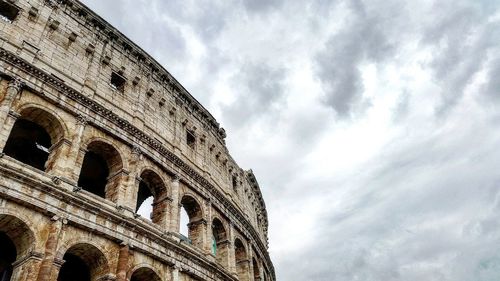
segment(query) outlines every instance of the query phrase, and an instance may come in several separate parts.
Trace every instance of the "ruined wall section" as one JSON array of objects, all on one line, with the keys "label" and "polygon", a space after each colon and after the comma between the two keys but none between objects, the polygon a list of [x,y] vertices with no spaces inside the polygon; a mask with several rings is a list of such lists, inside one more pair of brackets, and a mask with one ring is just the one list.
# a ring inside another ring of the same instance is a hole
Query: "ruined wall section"
[{"label": "ruined wall section", "polygon": [[[7,157],[0,159],[5,171],[15,166],[20,172],[9,181],[26,177],[45,182],[47,192],[63,188],[60,197],[52,200],[55,206],[71,211],[75,202],[82,199],[93,204],[96,210],[83,205],[78,213],[81,218],[117,217],[112,226],[134,236],[138,225],[144,238],[139,244],[155,242],[158,247],[176,248],[179,219],[175,209],[179,207],[183,195],[192,196],[201,205],[203,227],[199,229],[201,240],[197,250],[193,245],[183,245],[179,257],[169,252],[162,259],[173,259],[186,271],[190,271],[182,256],[193,255],[199,262],[197,276],[210,275],[210,281],[218,274],[241,272],[235,267],[240,263],[242,272],[260,271],[265,280],[274,280],[274,270],[267,251],[267,214],[261,192],[253,172],[241,169],[229,154],[224,142],[225,132],[211,115],[159,64],[127,38],[78,1],[25,0],[11,1],[20,11],[12,22],[0,18],[0,73],[1,77],[0,110],[5,110],[7,122],[0,136],[5,141],[15,120],[25,108],[36,106],[53,113],[67,127],[67,135],[50,150],[63,151],[51,154],[50,168],[43,172],[18,167],[16,161]],[[95,137],[108,141],[118,148],[123,159],[123,167],[116,177],[116,192],[106,198],[97,198],[79,190],[71,181],[77,180],[86,146]],[[139,154],[144,165],[158,173],[167,185],[168,192],[163,211],[168,212],[168,219],[155,226],[139,217],[124,215],[124,209],[133,210],[135,206],[136,178],[134,168]],[[221,243],[221,250],[226,252],[220,261],[213,263],[215,256],[209,253],[210,223],[215,219],[222,221],[229,244]],[[235,238],[243,241],[245,259],[235,262]],[[9,87],[21,89],[10,105],[3,100],[8,95]],[[7,181],[4,190],[0,190],[2,197],[17,189]],[[26,194],[33,193],[32,181],[21,187]],[[81,143],[74,141],[79,129],[84,128]],[[45,195],[38,190],[36,194],[41,195],[35,203],[43,204]],[[110,230],[110,241],[125,240],[112,236],[117,234]],[[64,167],[70,157],[77,165]],[[84,226],[75,216],[75,228]],[[112,83],[115,77],[124,84]],[[162,254],[153,253],[154,259],[158,259]],[[29,207],[28,201],[17,200]],[[107,233],[96,224],[101,234]],[[148,255],[148,246],[142,251]],[[69,182],[59,175],[68,176]],[[115,255],[119,249],[113,245]],[[48,214],[59,212],[55,209]]]},{"label": "ruined wall section", "polygon": [[[225,132],[207,110],[198,102],[158,63],[118,31],[82,4],[75,1],[55,2],[51,5],[46,5],[47,1],[17,1],[16,4],[26,16],[18,19],[23,24],[3,25],[1,46],[47,72],[119,115],[147,134],[152,136],[198,171],[204,175],[246,213],[253,216],[248,218],[253,222],[261,221],[267,225],[267,216],[260,191],[256,192],[244,179],[244,174],[229,154],[224,142]],[[110,79],[114,72],[125,79],[122,91],[110,86]],[[187,130],[194,135],[195,143],[191,145],[186,142]],[[242,191],[234,188],[232,178],[237,175]],[[260,231],[261,237],[267,237],[267,232]]]}]

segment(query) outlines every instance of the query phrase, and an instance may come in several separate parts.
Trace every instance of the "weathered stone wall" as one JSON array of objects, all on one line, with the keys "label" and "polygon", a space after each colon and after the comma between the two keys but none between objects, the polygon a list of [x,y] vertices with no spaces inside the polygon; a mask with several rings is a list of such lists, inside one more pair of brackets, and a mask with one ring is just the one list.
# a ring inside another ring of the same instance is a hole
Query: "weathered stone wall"
[{"label": "weathered stone wall", "polygon": [[[150,279],[156,276],[163,280],[275,280],[273,267],[267,252],[267,216],[263,199],[253,172],[240,169],[229,154],[224,142],[225,133],[216,121],[166,70],[118,31],[77,1],[19,0],[10,2],[0,1],[19,10],[13,21],[0,20],[0,126],[0,150],[4,148],[19,119],[26,120],[42,127],[52,140],[44,170],[37,169],[12,156],[2,154],[0,160],[0,219],[9,223],[0,224],[0,232],[6,232],[22,255],[16,258],[12,280],[56,280],[66,253],[81,255],[84,261],[99,261],[92,265],[92,280]],[[77,185],[88,152],[102,152],[110,171],[103,196],[96,195]],[[139,185],[146,176],[154,179],[153,222],[135,214]],[[192,244],[179,237],[179,217],[182,204],[193,207],[189,227]],[[213,220],[221,221],[224,235],[217,243],[217,255],[211,251]],[[28,233],[19,239],[9,234],[9,224],[16,222]],[[243,242],[236,258],[235,238]],[[123,82],[123,88],[111,79],[117,75]]]}]

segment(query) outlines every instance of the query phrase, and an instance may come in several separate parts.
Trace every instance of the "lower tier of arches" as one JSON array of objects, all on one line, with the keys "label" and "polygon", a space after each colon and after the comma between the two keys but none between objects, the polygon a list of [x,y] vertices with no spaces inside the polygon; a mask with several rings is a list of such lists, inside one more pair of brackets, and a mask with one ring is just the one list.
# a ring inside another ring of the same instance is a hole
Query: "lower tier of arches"
[{"label": "lower tier of arches", "polygon": [[[110,221],[94,221],[122,233],[115,237],[89,222],[85,222],[80,216],[87,216],[74,208],[65,206],[66,211],[56,210],[55,206],[62,207],[61,202],[54,201],[53,197],[42,195],[38,199],[54,205],[44,207],[48,210],[42,210],[39,205],[20,194],[14,194],[13,190],[24,191],[14,182],[9,182],[8,178],[0,177],[0,255],[0,277],[2,281],[17,280],[56,281],[133,280],[137,281],[144,280],[185,281],[196,280],[243,280],[247,281],[268,280],[252,255],[253,250],[237,237],[234,244],[237,255],[230,257],[235,259],[235,268],[226,275],[220,273],[226,269],[220,268],[214,271],[218,264],[214,259],[207,268],[186,256],[177,256],[180,250],[176,247],[191,247],[181,242],[170,248],[161,249],[151,240],[134,233],[134,229],[121,229]],[[7,193],[5,185],[10,185],[13,189]],[[168,257],[163,259],[155,258],[162,255]],[[39,206],[29,207],[34,203]]]}]

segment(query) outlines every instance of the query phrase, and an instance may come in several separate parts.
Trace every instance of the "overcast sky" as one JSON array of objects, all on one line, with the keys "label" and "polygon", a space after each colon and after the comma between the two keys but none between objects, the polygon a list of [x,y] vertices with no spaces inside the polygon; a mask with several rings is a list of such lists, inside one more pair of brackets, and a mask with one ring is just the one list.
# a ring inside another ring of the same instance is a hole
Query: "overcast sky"
[{"label": "overcast sky", "polygon": [[280,281],[402,280],[500,281],[500,0],[449,0],[423,1],[381,0],[309,1],[297,0],[213,1],[191,0],[129,0],[115,1],[85,0],[84,2],[164,65],[217,119],[228,132],[227,144],[232,155],[244,170],[252,168],[260,184],[266,203],[270,221],[270,252]]}]

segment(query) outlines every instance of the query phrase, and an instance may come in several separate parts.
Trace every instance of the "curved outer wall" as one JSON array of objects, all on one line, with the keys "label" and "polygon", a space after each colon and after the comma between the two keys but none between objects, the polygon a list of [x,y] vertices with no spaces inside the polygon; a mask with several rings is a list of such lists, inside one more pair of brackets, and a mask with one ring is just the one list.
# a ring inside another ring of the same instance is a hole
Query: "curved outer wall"
[{"label": "curved outer wall", "polygon": [[[225,145],[225,132],[207,110],[197,101],[158,63],[122,34],[78,1],[0,0],[0,67],[0,147],[3,152],[0,156],[0,231],[12,239],[17,251],[11,280],[56,280],[68,253],[78,255],[89,266],[92,280],[148,280],[155,276],[162,280],[275,280],[274,269],[268,253],[267,233],[268,223],[266,209],[257,181],[251,170],[245,171],[238,166],[229,154]],[[34,123],[49,135],[50,147],[40,149],[48,155],[43,167],[37,167],[20,160],[9,150],[21,122]],[[79,185],[89,153],[100,154],[109,170],[102,196]],[[141,183],[145,183],[154,197],[153,210],[150,218],[144,218],[135,213]],[[189,239],[179,234],[181,208],[186,208],[189,214]],[[26,234],[13,233],[14,227]]]}]

